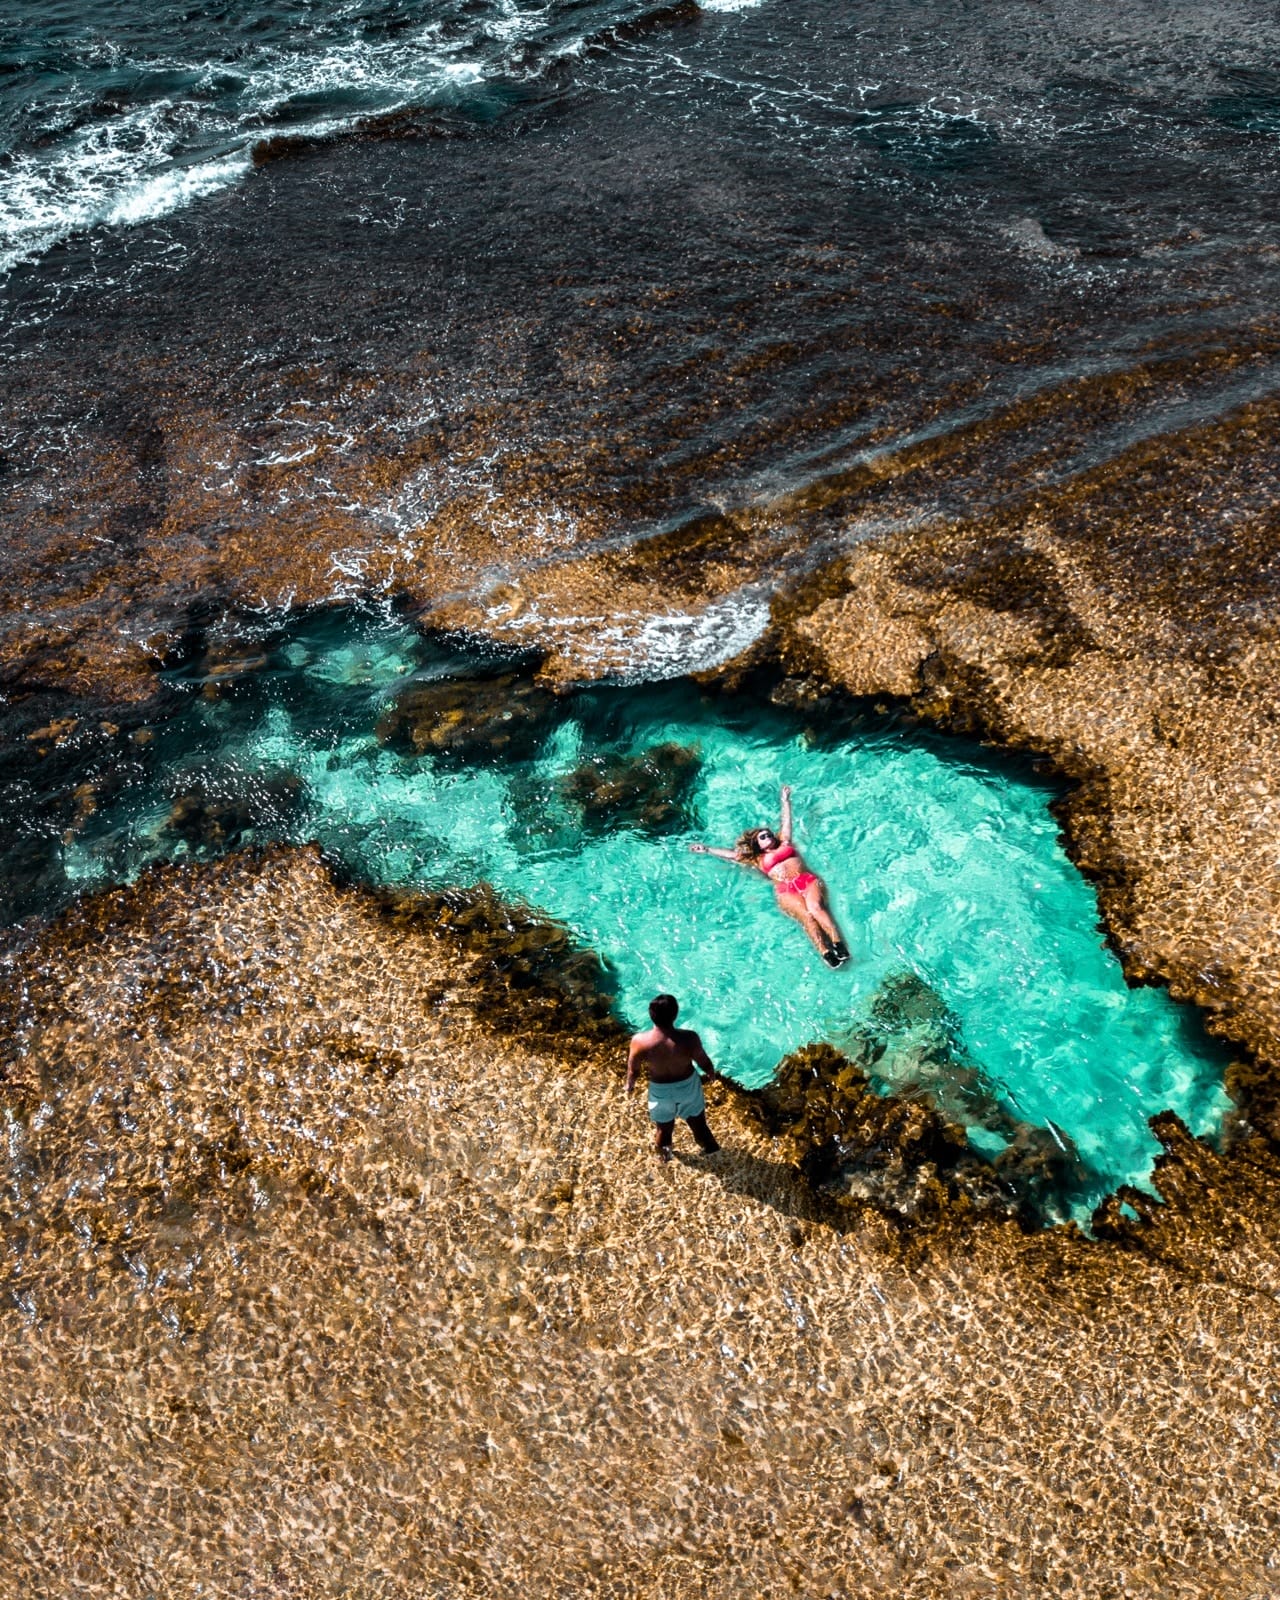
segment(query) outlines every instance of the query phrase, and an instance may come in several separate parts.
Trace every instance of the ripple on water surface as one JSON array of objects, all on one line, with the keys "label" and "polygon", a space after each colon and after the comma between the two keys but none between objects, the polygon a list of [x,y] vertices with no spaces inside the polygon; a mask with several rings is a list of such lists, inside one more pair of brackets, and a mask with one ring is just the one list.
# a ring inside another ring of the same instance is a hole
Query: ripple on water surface
[{"label": "ripple on water surface", "polygon": [[[483,881],[558,918],[610,964],[622,1018],[640,1025],[653,992],[671,990],[723,1069],[748,1087],[767,1082],[780,1056],[814,1039],[888,1041],[876,1069],[884,1085],[939,1089],[939,1073],[955,1072],[952,1112],[966,1116],[974,1143],[992,1152],[1016,1122],[1050,1127],[1073,1142],[1090,1173],[1080,1204],[1149,1174],[1156,1145],[1145,1119],[1171,1107],[1198,1133],[1215,1128],[1225,1109],[1222,1050],[1204,1035],[1196,1015],[1157,989],[1130,990],[1098,931],[1095,895],[1060,849],[1049,787],[974,747],[878,723],[834,729],[744,698],[708,698],[686,682],[588,690],[557,699],[515,675],[476,683],[476,666],[403,632],[330,620],[296,631],[266,670],[217,699],[193,694],[188,710],[158,733],[152,776],[126,800],[98,814],[66,854],[67,873],[87,885],[137,870],[144,861],[260,833],[319,842],[372,883],[435,886]],[[776,822],[781,784],[795,788],[796,843],[824,879],[853,957],[839,972],[823,966],[760,874],[688,852],[693,839],[730,845],[747,825]]]}]

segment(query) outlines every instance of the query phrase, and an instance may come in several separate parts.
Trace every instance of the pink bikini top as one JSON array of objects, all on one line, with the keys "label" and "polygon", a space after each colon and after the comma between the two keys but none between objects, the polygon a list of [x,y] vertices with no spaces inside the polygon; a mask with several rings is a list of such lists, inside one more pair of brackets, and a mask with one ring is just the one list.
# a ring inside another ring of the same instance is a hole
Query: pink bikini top
[{"label": "pink bikini top", "polygon": [[773,850],[762,854],[759,861],[760,868],[767,877],[779,864],[795,857],[798,853],[790,843],[783,843]]}]

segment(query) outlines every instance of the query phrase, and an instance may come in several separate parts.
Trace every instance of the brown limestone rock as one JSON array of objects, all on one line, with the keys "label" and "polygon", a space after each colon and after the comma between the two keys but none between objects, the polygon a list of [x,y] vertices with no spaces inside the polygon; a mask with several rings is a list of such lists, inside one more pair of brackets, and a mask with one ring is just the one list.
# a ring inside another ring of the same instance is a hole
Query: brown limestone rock
[{"label": "brown limestone rock", "polygon": [[[818,1206],[776,1149],[791,1127],[799,1151],[828,1137],[818,1112],[845,1066],[829,1056],[794,1066],[802,1110],[775,1105],[777,1139],[742,1102],[709,1095],[723,1153],[655,1167],[642,1105],[621,1096],[621,1030],[594,1043],[564,1027],[509,1037],[510,1015],[492,1012],[488,945],[501,912],[477,899],[453,928],[438,904],[397,905],[335,882],[317,851],[279,849],[157,871],[88,901],[7,957],[0,1021],[8,1120],[0,1198],[0,1352],[14,1425],[0,1447],[18,1516],[0,1524],[0,1574],[13,1593],[245,1591],[336,1598],[376,1584],[387,1600],[436,1591],[496,1600],[513,1592],[746,1597],[785,1592],[928,1600],[972,1590],[1035,1600],[1220,1600],[1268,1593],[1280,1516],[1274,1455],[1274,1375],[1280,1356],[1280,1168],[1260,1139],[1225,1160],[1162,1118],[1161,1204],[1123,1236],[1091,1242],[1069,1228],[1026,1233],[991,1216],[905,1228],[861,1201]],[[920,1158],[916,1216],[928,1216],[957,1145],[927,1106],[871,1106],[850,1063],[846,1128]]]},{"label": "brown limestone rock", "polygon": [[369,892],[389,921],[398,928],[422,932],[465,953],[469,980],[483,1000],[484,1025],[503,1038],[555,1040],[560,1048],[570,1052],[586,1044],[619,1043],[624,1035],[611,1010],[612,980],[600,957],[576,944],[565,928],[536,911],[501,899],[489,884],[429,893],[388,888]]}]

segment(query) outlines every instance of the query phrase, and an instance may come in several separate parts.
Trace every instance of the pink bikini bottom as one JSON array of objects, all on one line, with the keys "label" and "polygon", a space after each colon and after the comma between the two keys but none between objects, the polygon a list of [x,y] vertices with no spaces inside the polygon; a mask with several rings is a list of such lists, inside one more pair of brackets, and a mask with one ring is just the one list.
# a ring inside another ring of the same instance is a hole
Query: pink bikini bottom
[{"label": "pink bikini bottom", "polygon": [[775,880],[776,891],[781,894],[804,894],[810,886],[817,881],[817,875],[810,872],[802,872],[787,880]]}]

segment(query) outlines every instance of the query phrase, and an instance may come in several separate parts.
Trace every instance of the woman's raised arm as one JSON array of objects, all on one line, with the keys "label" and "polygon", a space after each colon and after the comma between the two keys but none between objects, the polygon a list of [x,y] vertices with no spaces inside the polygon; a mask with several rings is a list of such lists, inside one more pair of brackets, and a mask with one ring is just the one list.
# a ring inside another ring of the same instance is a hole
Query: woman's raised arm
[{"label": "woman's raised arm", "polygon": [[780,836],[781,842],[788,844],[792,843],[792,828],[791,789],[790,785],[784,785],[781,790],[781,813]]}]

